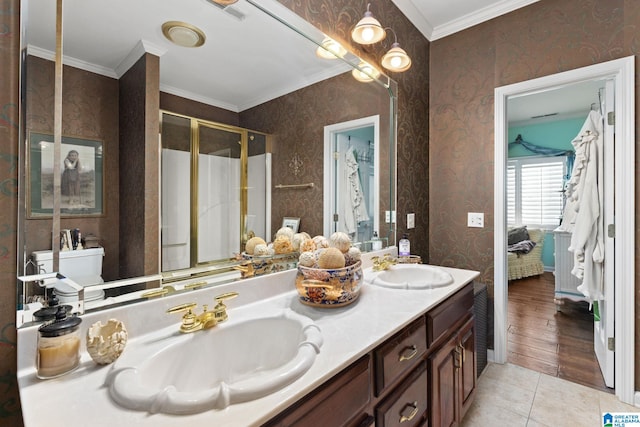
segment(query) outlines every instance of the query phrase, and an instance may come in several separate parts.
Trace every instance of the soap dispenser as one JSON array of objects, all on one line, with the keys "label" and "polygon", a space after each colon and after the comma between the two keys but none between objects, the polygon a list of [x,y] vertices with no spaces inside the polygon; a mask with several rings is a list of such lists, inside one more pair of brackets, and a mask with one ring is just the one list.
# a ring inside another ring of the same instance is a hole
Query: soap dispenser
[{"label": "soap dispenser", "polygon": [[382,248],[382,242],[379,237],[377,231],[375,231],[373,232],[372,243],[372,250],[381,250]]},{"label": "soap dispenser", "polygon": [[408,237],[407,233],[403,234],[403,238],[399,241],[398,251],[398,255],[402,257],[403,256],[410,256],[410,242],[408,238]]}]

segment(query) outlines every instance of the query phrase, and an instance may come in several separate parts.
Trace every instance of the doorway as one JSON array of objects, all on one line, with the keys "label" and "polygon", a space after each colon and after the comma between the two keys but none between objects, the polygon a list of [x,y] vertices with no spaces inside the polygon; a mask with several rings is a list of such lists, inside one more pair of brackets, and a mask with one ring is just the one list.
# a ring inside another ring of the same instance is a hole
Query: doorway
[{"label": "doorway", "polygon": [[616,394],[621,401],[632,404],[634,399],[634,281],[635,260],[634,237],[635,202],[634,197],[634,180],[627,178],[635,176],[634,91],[634,58],[629,57],[502,87],[495,89],[495,201],[494,220],[495,242],[494,336],[493,360],[499,364],[507,361],[507,315],[508,311],[506,243],[506,187],[507,103],[510,98],[548,91],[576,83],[597,79],[612,79],[615,83],[615,132],[616,138],[615,169],[612,175],[615,182],[615,252],[614,272],[615,276],[615,287],[612,298],[615,305],[615,312],[611,314],[616,326],[614,340],[615,382]]},{"label": "doorway", "polygon": [[324,133],[324,234],[328,236],[337,231],[346,232],[351,238],[352,242],[362,250],[372,250],[367,246],[378,234],[380,225],[378,215],[380,203],[379,178],[379,116],[372,116],[346,122],[325,126]]}]

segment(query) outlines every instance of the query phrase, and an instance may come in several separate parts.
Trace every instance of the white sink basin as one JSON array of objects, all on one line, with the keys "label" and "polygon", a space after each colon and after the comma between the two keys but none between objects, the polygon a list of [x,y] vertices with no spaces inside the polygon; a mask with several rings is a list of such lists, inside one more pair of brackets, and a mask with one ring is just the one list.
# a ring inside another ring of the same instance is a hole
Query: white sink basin
[{"label": "white sink basin", "polygon": [[451,285],[455,281],[450,274],[441,268],[434,266],[422,264],[396,264],[386,270],[380,271],[375,271],[371,268],[364,270],[364,277],[365,283],[372,285],[396,289],[429,289]]},{"label": "white sink basin", "polygon": [[211,329],[188,334],[179,334],[177,324],[174,332],[165,332],[150,336],[135,344],[135,348],[127,348],[115,365],[107,381],[111,396],[119,405],[130,409],[171,414],[192,414],[213,409],[222,409],[232,404],[253,400],[274,392],[298,379],[312,366],[323,342],[319,328],[308,318],[287,309],[270,316],[235,321],[230,315],[229,320]]}]

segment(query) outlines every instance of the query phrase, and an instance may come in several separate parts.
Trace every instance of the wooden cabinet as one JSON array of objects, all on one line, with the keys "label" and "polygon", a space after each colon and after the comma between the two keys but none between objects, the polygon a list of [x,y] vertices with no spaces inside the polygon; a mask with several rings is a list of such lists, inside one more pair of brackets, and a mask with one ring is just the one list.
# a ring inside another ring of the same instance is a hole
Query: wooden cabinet
[{"label": "wooden cabinet", "polygon": [[370,400],[371,390],[370,371],[370,356],[366,355],[299,402],[279,416],[267,423],[266,426],[275,427],[295,426],[299,427],[336,426],[365,426],[368,419],[372,420],[365,410]]},{"label": "wooden cabinet", "polygon": [[299,426],[325,426],[374,427],[454,426],[458,424],[473,401],[476,382],[476,363],[473,306],[473,284],[470,283],[359,360],[266,424],[270,427]]},{"label": "wooden cabinet", "polygon": [[472,403],[476,384],[476,361],[474,331],[474,318],[470,317],[461,329],[447,340],[441,347],[429,357],[429,368],[431,379],[430,387],[431,415],[431,426],[457,426],[464,416]]}]

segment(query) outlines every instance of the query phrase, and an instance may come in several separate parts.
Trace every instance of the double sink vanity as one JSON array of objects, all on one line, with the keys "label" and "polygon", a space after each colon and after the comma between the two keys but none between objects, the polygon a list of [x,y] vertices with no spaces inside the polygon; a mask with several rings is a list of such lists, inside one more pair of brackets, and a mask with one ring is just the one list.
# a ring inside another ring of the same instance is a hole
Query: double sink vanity
[{"label": "double sink vanity", "polygon": [[[395,248],[363,255],[364,281],[359,299],[344,308],[317,308],[301,304],[295,289],[295,269],[155,299],[129,307],[119,307],[83,315],[81,337],[94,322],[116,319],[125,323],[130,338],[120,358],[110,365],[95,365],[82,342],[80,368],[56,379],[40,380],[36,376],[37,325],[18,329],[18,376],[25,426],[52,425],[79,426],[148,425],[153,427],[184,425],[251,426],[327,425],[372,426],[448,425],[461,419],[473,398],[476,376],[473,305],[473,281],[479,274],[473,271],[418,265],[397,265],[380,272],[372,271],[371,255],[395,254]],[[201,312],[203,304],[212,307],[217,296],[237,291],[237,298],[226,301],[228,319],[210,328],[186,334],[180,332],[180,315],[166,313],[173,307],[194,302]],[[434,284],[427,287],[424,277],[429,277]]]}]

